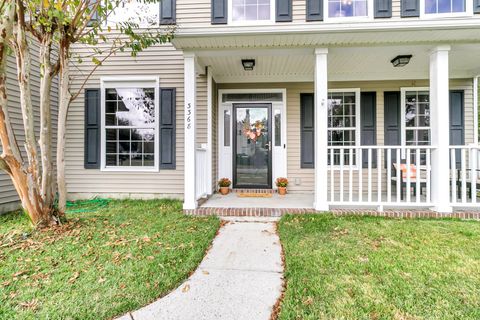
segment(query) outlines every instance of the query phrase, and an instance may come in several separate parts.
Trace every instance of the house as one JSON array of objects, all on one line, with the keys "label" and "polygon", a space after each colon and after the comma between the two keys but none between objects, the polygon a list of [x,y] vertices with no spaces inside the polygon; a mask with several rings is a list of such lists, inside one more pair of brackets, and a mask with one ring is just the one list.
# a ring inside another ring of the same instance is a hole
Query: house
[{"label": "house", "polygon": [[[275,189],[274,180],[279,177],[289,178],[289,193],[280,206],[303,199],[300,207],[320,211],[338,207],[409,208],[423,208],[442,213],[477,207],[478,133],[478,76],[480,72],[480,0],[285,0],[163,0],[158,15],[159,25],[177,25],[173,43],[152,47],[133,59],[126,53],[113,56],[86,83],[84,92],[71,108],[68,120],[66,155],[68,191],[71,199],[95,197],[182,198],[185,211],[191,212],[215,202],[230,206],[215,194],[217,180],[225,176],[233,181],[233,188],[267,192]],[[72,87],[79,89],[91,64],[77,65]],[[74,48],[81,57],[92,50],[79,45]],[[277,196],[269,204],[276,206]]]}]

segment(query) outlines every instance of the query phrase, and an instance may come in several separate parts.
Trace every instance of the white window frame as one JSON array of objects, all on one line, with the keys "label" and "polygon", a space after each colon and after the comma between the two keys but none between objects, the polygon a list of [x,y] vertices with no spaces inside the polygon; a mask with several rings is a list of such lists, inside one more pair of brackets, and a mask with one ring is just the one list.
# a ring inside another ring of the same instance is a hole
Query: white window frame
[{"label": "white window frame", "polygon": [[[341,22],[360,22],[373,21],[374,19],[374,0],[366,0],[367,2],[367,16],[363,16],[341,17],[330,17],[329,14],[329,2],[328,0],[324,0],[323,2],[324,22],[338,23]],[[423,1],[425,0],[420,0]]]},{"label": "white window frame", "polygon": [[[360,113],[361,89],[359,88],[346,88],[344,89],[329,89],[328,92],[327,101],[330,93],[355,93],[355,145],[350,146],[355,149],[356,147],[360,146],[361,132],[361,117]],[[356,149],[355,161],[355,165],[344,165],[344,167],[350,167],[350,166],[354,169],[358,169],[362,167],[359,162],[360,158],[360,152]],[[332,127],[328,127],[327,123],[327,144],[329,148],[335,146],[330,146],[330,142],[328,140],[328,132],[333,130]],[[338,168],[340,167],[340,165],[330,164],[329,167]]]},{"label": "white window frame", "polygon": [[[159,172],[159,167],[159,111],[160,111],[159,104],[159,77],[143,77],[121,76],[117,76],[115,77],[104,77],[100,78],[101,88],[101,167],[101,171],[124,172]],[[155,94],[155,128],[154,126],[155,133],[154,156],[154,166],[150,167],[140,167],[136,166],[130,167],[119,167],[121,166],[112,167],[106,166],[106,143],[105,108],[105,90],[109,88],[144,88],[147,87],[153,87]]]},{"label": "white window frame", "polygon": [[465,0],[465,12],[461,12],[439,13],[427,13],[425,12],[426,8],[425,1],[427,0],[420,0],[420,18],[425,19],[442,19],[452,17],[469,17],[474,15],[473,10],[473,0]]},{"label": "white window frame", "polygon": [[[407,146],[406,141],[406,131],[407,129],[405,121],[405,113],[406,97],[406,93],[414,91],[412,92],[426,91],[430,93],[430,88],[428,87],[403,87],[405,88],[401,88],[401,111],[400,109],[401,115],[401,144],[402,148]],[[426,127],[408,127],[411,129],[418,129],[422,130]],[[431,144],[431,133],[432,127],[430,121],[429,131],[430,129],[430,146]],[[429,101],[430,107],[430,113],[431,111],[431,101]]]},{"label": "white window frame", "polygon": [[274,0],[270,0],[270,19],[268,20],[258,20],[234,21],[233,18],[233,0],[228,0],[228,25],[246,26],[257,25],[266,25],[275,24],[276,20],[275,15],[276,11],[276,1]]}]

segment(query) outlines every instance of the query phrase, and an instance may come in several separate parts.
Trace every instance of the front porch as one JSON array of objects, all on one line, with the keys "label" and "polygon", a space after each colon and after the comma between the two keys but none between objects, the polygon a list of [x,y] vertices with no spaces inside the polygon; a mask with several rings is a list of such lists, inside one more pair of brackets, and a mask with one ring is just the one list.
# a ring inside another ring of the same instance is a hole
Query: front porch
[{"label": "front porch", "polygon": [[[480,186],[477,172],[479,168],[477,121],[478,87],[476,73],[478,69],[472,51],[480,52],[479,45],[437,46],[410,45],[367,48],[298,49],[266,50],[211,51],[193,50],[185,55],[186,120],[185,137],[185,208],[187,212],[223,214],[229,212],[236,214],[275,214],[337,210],[374,210],[380,212],[395,212],[404,211],[448,213],[480,208],[477,190]],[[270,198],[239,198],[235,193],[225,197],[214,194],[216,180],[229,177],[237,188],[241,179],[236,175],[245,173],[257,185],[264,179],[265,188],[275,188],[274,182],[277,177],[288,177],[292,194],[282,198],[275,194]],[[195,129],[199,112],[196,80],[203,69],[207,80],[207,109],[205,113],[207,120],[207,144],[199,144]],[[237,121],[237,108],[265,108],[264,125],[260,126],[265,138],[249,137],[243,131],[246,118],[250,129],[252,114]],[[396,53],[414,53],[412,62],[404,68],[392,68],[390,60]],[[258,69],[253,71],[242,70],[241,59],[247,57],[256,61]],[[352,55],[366,62],[352,71]],[[249,160],[248,149],[251,142],[256,146],[251,152],[257,155]],[[233,139],[243,135],[247,137],[243,145]],[[311,102],[312,112],[304,114],[305,106]],[[304,123],[311,120],[310,131]],[[206,197],[207,202],[200,204],[199,200]],[[341,110],[339,124],[337,110]]]}]

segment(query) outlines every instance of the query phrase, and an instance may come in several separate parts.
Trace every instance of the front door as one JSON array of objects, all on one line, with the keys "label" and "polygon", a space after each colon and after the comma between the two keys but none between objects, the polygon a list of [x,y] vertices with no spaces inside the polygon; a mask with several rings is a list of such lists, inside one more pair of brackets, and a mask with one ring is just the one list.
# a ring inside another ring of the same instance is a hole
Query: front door
[{"label": "front door", "polygon": [[233,104],[233,130],[233,182],[235,188],[272,188],[272,175],[271,116],[272,104]]}]

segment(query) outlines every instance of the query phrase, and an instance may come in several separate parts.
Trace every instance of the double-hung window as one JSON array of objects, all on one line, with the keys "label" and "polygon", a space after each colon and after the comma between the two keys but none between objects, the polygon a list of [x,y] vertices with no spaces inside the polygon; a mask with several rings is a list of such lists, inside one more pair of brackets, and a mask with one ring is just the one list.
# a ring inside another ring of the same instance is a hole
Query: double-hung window
[{"label": "double-hung window", "polygon": [[146,2],[138,0],[131,0],[129,1],[121,1],[114,4],[114,8],[112,8],[112,12],[108,13],[107,24],[109,26],[113,26],[124,23],[132,23],[137,25],[142,28],[153,27],[159,25],[159,15],[160,7],[158,2]]},{"label": "double-hung window", "polygon": [[[328,95],[328,145],[335,147],[356,146],[359,142],[359,104],[360,90],[356,89],[350,90],[332,90]],[[340,157],[343,152],[343,164],[348,165],[356,165],[357,161],[357,154],[355,150],[346,148],[342,151],[339,149],[334,149],[333,158],[333,165],[340,165],[342,162]],[[331,164],[331,157],[329,152],[329,164]]]},{"label": "double-hung window", "polygon": [[425,14],[437,14],[462,13],[466,12],[466,0],[425,0]]},{"label": "double-hung window", "polygon": [[158,81],[125,82],[113,81],[102,81],[102,168],[106,170],[154,170],[158,168],[158,100]]},{"label": "double-hung window", "polygon": [[[403,117],[402,126],[402,145],[411,146],[423,146],[430,145],[431,141],[430,114],[430,103],[429,88],[406,88],[402,90],[402,113]],[[423,151],[421,154],[421,162],[425,163],[425,155]],[[415,158],[415,150],[411,150],[412,160],[413,162]]]},{"label": "double-hung window", "polygon": [[328,14],[330,18],[341,17],[368,17],[368,9],[367,0],[328,0]]},{"label": "double-hung window", "polygon": [[273,0],[229,0],[231,4],[231,16],[232,22],[255,22],[253,21],[262,22],[262,21],[267,22],[271,21],[274,15],[274,11]]}]

